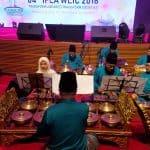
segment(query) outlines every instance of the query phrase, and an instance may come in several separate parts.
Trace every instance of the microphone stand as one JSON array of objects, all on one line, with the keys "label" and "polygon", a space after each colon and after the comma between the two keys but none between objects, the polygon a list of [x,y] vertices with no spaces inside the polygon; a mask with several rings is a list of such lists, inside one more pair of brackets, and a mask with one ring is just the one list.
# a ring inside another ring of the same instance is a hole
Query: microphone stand
[{"label": "microphone stand", "polygon": [[80,56],[82,59],[83,62],[83,58],[86,56],[84,56],[85,48],[85,43],[83,43],[82,46],[80,54]]},{"label": "microphone stand", "polygon": [[84,60],[85,56],[85,51],[86,49],[85,48],[88,43],[88,45],[87,50],[89,58],[89,63],[90,65],[90,61],[89,48],[89,42],[87,41],[88,42],[84,42],[83,41],[81,50],[80,55],[82,59],[82,62]]},{"label": "microphone stand", "polygon": [[52,49],[50,48],[49,47],[47,54],[48,59],[50,60],[51,56],[53,53]]}]

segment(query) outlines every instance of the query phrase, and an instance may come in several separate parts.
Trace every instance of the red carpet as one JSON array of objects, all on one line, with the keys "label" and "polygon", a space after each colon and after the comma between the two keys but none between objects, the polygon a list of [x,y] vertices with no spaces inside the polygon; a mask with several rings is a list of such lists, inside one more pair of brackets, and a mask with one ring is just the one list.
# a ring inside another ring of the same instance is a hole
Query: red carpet
[{"label": "red carpet", "polygon": [[[15,144],[11,146],[7,147],[0,146],[0,150],[34,150],[44,150],[44,143],[31,143],[29,144]],[[136,139],[130,137],[128,147],[126,150],[150,150],[150,144],[145,144],[141,142]],[[133,132],[134,136],[138,134],[144,133],[144,130],[143,125],[140,118],[138,114],[135,114],[135,117],[132,119],[131,124],[131,128]],[[0,78],[0,94],[2,94],[6,89],[9,83],[14,77],[14,76],[5,75],[1,75]],[[107,144],[100,143],[98,150],[119,150],[121,149],[117,146],[114,146]],[[77,98],[78,100],[78,97]]]},{"label": "red carpet", "polygon": [[[29,144],[16,144],[12,146],[8,147],[0,147],[0,150],[34,150],[32,149],[37,150],[44,150],[44,143],[31,143]],[[127,149],[125,150],[150,150],[150,146],[149,146],[146,144],[144,144],[140,142],[135,139],[129,139],[129,144]],[[100,144],[99,148],[97,149],[100,150],[119,150],[121,149],[117,146],[112,146],[104,144]]]},{"label": "red carpet", "polygon": [[14,79],[14,76],[6,75],[0,75],[0,95],[5,92],[5,91],[8,86],[9,82],[13,79]]}]

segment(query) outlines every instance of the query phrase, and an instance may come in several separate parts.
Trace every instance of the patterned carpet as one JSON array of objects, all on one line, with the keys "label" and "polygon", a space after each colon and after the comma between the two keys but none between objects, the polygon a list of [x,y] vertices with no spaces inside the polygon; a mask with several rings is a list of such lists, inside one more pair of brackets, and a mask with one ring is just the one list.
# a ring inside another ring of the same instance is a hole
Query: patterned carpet
[{"label": "patterned carpet", "polygon": [[[46,144],[42,143],[30,143],[28,144],[15,144],[11,146],[8,147],[0,146],[0,150],[34,150],[32,149],[37,150],[44,150],[44,145]],[[128,150],[150,150],[150,146],[148,142],[147,143],[140,141],[135,137],[133,137],[129,139],[128,148],[125,149]],[[14,80],[14,76],[8,75],[0,75],[0,94],[1,94],[6,90],[9,83],[13,78]],[[102,142],[102,144],[101,142],[98,148],[98,150],[120,150],[120,148],[119,147],[115,145],[111,145],[111,144],[106,142]],[[143,129],[139,128],[138,128],[139,127],[141,127],[141,121],[140,121],[136,119],[135,121],[134,119],[134,122],[138,122],[140,124],[137,127],[137,123],[133,125],[131,126],[133,127],[131,127],[134,133],[136,132],[136,133],[140,131],[140,129],[143,133]]]},{"label": "patterned carpet", "polygon": [[[34,150],[32,149],[37,150],[44,150],[45,145],[43,144],[45,143],[31,143],[27,144],[16,144],[9,147],[0,147],[0,150]],[[149,146],[146,144],[144,144],[135,139],[131,138],[133,139],[129,139],[129,143],[128,148],[124,149],[127,150],[150,150],[150,146]],[[118,146],[114,146],[107,144],[100,143],[99,148],[98,146],[98,150],[121,150]]]},{"label": "patterned carpet", "polygon": [[0,75],[0,95],[5,92],[5,91],[7,88],[10,81],[14,79],[14,76],[8,75]]}]

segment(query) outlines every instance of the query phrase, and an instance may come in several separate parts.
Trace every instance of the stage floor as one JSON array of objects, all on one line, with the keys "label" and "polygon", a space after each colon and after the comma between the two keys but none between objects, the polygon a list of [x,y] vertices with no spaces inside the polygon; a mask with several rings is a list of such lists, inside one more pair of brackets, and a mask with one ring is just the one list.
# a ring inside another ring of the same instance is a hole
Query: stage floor
[{"label": "stage floor", "polygon": [[[0,40],[16,40],[18,39],[17,34],[17,28],[7,27],[2,27],[4,28],[0,28]],[[87,41],[91,41],[91,33],[90,31],[86,31],[84,36],[84,40]],[[48,35],[47,30],[45,30],[45,41],[54,41],[52,40],[48,37]],[[132,41],[133,37],[133,33],[131,32],[129,35],[129,39],[127,40]],[[145,36],[144,40],[145,40],[146,43],[148,39],[148,35],[150,34],[146,33]],[[118,33],[116,33],[116,39],[118,39]]]},{"label": "stage floor", "polygon": [[[17,33],[17,28],[5,27],[4,28],[0,28],[0,40],[18,40]],[[90,33],[91,32],[86,32],[85,35],[84,40],[86,40],[90,41],[91,36]],[[47,30],[45,30],[45,41],[54,41],[52,40],[48,37],[48,35]]]}]

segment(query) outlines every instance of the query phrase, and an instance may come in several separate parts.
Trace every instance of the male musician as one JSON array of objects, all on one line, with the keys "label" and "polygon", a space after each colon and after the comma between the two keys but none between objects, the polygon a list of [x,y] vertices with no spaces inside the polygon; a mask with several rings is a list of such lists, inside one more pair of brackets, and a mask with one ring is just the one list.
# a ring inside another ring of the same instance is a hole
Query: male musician
[{"label": "male musician", "polygon": [[74,45],[70,45],[69,48],[69,52],[63,55],[62,60],[62,66],[64,66],[66,64],[72,69],[75,71],[82,70],[83,68],[82,60],[80,56],[81,55],[76,54],[76,46]]},{"label": "male musician", "polygon": [[141,97],[139,97],[139,100],[142,101],[150,101],[150,63],[147,63],[146,66],[146,72],[145,72],[141,74],[140,75],[141,78],[147,78],[146,84],[145,84],[143,92],[144,92],[145,96]]},{"label": "male musician", "polygon": [[34,134],[31,138],[19,140],[23,142],[28,142],[37,140],[38,137],[44,137],[48,135],[49,139],[47,143],[47,149],[45,150],[96,150],[99,143],[95,135],[93,134],[86,134],[85,132],[89,110],[89,108],[87,104],[86,103],[82,103],[76,102],[75,97],[77,89],[77,85],[76,74],[72,72],[63,72],[60,79],[59,86],[59,90],[61,98],[61,99],[58,103],[54,105],[49,107],[44,114],[42,121],[38,127],[36,134]]},{"label": "male musician", "polygon": [[95,70],[94,75],[94,88],[95,92],[102,92],[102,89],[100,88],[103,76],[108,75],[116,76],[120,76],[121,74],[120,69],[116,66],[117,62],[117,55],[114,53],[109,53],[106,58],[106,61],[104,65],[100,66]]},{"label": "male musician", "polygon": [[137,61],[136,64],[139,65],[145,65],[146,63],[150,63],[150,47],[149,47],[146,53],[147,54],[142,55]]},{"label": "male musician", "polygon": [[101,49],[99,59],[99,63],[105,63],[107,55],[110,53],[115,53],[118,57],[119,52],[117,48],[117,42],[115,41],[113,41],[111,42],[109,47],[105,47]]}]

